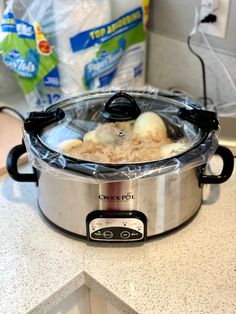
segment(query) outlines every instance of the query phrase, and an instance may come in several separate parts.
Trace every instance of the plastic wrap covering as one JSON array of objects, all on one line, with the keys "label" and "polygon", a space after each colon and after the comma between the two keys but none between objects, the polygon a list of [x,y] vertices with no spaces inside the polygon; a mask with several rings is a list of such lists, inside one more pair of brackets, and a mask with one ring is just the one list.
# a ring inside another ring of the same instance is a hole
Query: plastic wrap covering
[{"label": "plastic wrap covering", "polygon": [[84,134],[91,130],[95,129],[98,124],[107,123],[102,114],[104,105],[111,96],[115,94],[115,91],[97,92],[93,92],[70,99],[51,106],[44,111],[51,112],[57,108],[61,108],[65,113],[65,118],[58,122],[48,126],[37,134],[31,133],[25,133],[25,141],[31,161],[34,167],[41,171],[45,171],[60,178],[64,178],[86,181],[95,183],[99,181],[117,181],[143,178],[162,175],[167,173],[184,171],[205,164],[215,152],[218,145],[218,130],[211,130],[207,131],[179,117],[178,113],[181,108],[192,109],[202,109],[200,105],[192,100],[187,98],[180,98],[173,94],[168,94],[148,88],[145,90],[136,91],[128,90],[124,91],[133,97],[142,112],[151,111],[157,113],[164,120],[167,127],[168,134],[174,141],[182,144],[172,157],[152,161],[144,160],[143,162],[114,164],[98,163],[74,158],[61,152],[58,145],[63,141],[70,139],[83,139]]},{"label": "plastic wrap covering", "polygon": [[0,39],[0,52],[6,65],[15,75],[32,109],[43,107],[78,92],[113,86],[124,88],[130,86],[136,87],[144,85],[145,72],[146,26],[148,15],[149,0],[134,0],[130,1],[122,0],[49,0],[42,3],[38,0],[9,0],[1,22]]},{"label": "plastic wrap covering", "polygon": [[236,102],[232,102],[230,103],[222,104],[217,106],[216,110],[219,116],[224,117],[232,117],[236,118]]}]

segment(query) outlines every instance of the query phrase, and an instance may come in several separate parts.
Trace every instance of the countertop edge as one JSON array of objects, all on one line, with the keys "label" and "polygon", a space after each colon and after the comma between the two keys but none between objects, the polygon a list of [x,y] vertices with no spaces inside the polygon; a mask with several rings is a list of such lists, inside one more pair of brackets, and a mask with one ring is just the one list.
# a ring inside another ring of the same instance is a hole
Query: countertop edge
[{"label": "countertop edge", "polygon": [[97,294],[104,298],[116,308],[121,311],[125,314],[139,314],[126,303],[98,281],[87,272],[83,271],[77,275],[58,290],[50,295],[50,296],[30,310],[27,314],[37,314],[35,313],[45,314],[56,306],[71,294],[84,285],[85,285]]},{"label": "countertop edge", "polygon": [[35,307],[27,313],[29,314],[33,314],[38,313],[42,314],[46,313],[57,305],[67,297],[75,291],[85,284],[85,278],[83,270],[81,273],[80,273],[55,292],[50,295],[50,296],[40,303]]}]

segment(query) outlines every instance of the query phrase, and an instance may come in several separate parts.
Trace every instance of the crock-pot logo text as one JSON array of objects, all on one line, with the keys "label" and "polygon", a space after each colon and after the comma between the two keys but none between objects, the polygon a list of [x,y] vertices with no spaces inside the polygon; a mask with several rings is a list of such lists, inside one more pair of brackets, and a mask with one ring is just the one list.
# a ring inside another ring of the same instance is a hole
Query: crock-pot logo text
[{"label": "crock-pot logo text", "polygon": [[101,200],[106,201],[112,201],[116,202],[123,201],[129,201],[135,199],[135,195],[131,194],[117,195],[105,195],[101,194],[97,197]]}]

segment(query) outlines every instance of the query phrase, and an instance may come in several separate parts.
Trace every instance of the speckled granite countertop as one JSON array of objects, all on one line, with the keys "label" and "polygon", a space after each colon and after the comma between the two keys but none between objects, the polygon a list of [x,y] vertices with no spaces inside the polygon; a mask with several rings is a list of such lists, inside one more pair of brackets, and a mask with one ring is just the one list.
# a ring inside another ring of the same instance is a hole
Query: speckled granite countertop
[{"label": "speckled granite countertop", "polygon": [[205,187],[204,198],[204,204],[198,214],[191,223],[178,231],[167,236],[142,244],[118,245],[89,245],[85,242],[62,234],[46,223],[37,208],[36,198],[37,194],[36,187],[29,183],[17,183],[6,176],[0,177],[0,313],[8,314],[27,313],[45,313],[64,298],[85,283],[92,289],[105,298],[124,313],[154,314],[159,313],[236,313],[236,170],[228,182],[220,186]]}]

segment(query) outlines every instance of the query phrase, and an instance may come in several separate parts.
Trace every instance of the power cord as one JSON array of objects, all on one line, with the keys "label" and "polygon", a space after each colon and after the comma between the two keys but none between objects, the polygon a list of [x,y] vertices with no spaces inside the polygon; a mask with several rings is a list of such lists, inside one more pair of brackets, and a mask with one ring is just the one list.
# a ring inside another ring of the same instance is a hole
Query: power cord
[{"label": "power cord", "polygon": [[24,116],[18,111],[10,107],[6,106],[0,106],[0,112],[7,110],[5,111],[10,111],[14,112],[24,123],[25,119]]},{"label": "power cord", "polygon": [[[202,37],[207,47],[217,61],[218,63],[222,68],[227,78],[227,79],[236,95],[236,86],[234,81],[230,73],[221,59],[214,50],[209,41],[207,37],[202,30],[201,24],[205,22],[204,20],[205,18],[207,23],[208,22],[213,23],[213,21],[216,18],[208,15],[201,20],[200,21],[199,14],[195,0],[192,0],[192,6],[195,13],[195,21],[194,26],[190,34],[190,37],[198,32],[196,31],[200,31]],[[226,106],[231,105],[231,103],[226,103],[224,104],[218,105],[218,110],[225,107]],[[214,11],[212,13],[214,16]]]},{"label": "power cord", "polygon": [[217,17],[215,14],[211,13],[206,16],[203,19],[199,20],[199,16],[198,14],[196,15],[195,24],[193,29],[191,33],[188,35],[187,40],[187,44],[190,51],[193,54],[198,58],[201,64],[202,72],[202,80],[203,88],[202,86],[203,92],[203,98],[202,96],[204,106],[206,109],[208,105],[207,88],[206,75],[206,71],[205,64],[201,56],[194,51],[191,45],[191,38],[193,34],[197,32],[198,26],[203,23],[215,23],[217,19]]},{"label": "power cord", "polygon": [[198,58],[201,64],[202,71],[202,75],[203,93],[203,103],[205,108],[207,108],[207,104],[208,100],[207,93],[206,74],[205,65],[203,60],[200,55],[199,55],[195,52],[191,46],[191,36],[190,34],[187,38],[187,44],[190,51],[193,54]]}]

